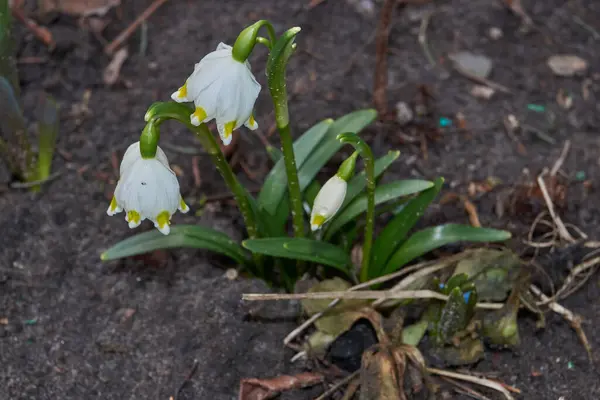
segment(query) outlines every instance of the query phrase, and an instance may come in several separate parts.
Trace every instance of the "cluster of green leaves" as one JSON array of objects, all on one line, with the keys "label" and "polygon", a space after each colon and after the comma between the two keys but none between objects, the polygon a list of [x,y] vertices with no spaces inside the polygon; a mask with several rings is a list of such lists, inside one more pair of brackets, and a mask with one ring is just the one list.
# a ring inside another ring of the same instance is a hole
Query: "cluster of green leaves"
[{"label": "cluster of green leaves", "polygon": [[[318,237],[294,238],[287,236],[290,213],[286,173],[280,152],[272,147],[268,151],[275,163],[268,175],[256,199],[249,194],[259,226],[260,238],[244,240],[240,245],[222,233],[202,226],[175,225],[167,237],[156,231],[143,233],[125,240],[105,252],[102,259],[109,260],[134,255],[162,248],[182,247],[203,248],[224,254],[270,282],[275,282],[279,274],[283,283],[291,284],[300,276],[295,260],[331,267],[349,279],[355,275],[349,252],[359,238],[361,221],[367,209],[364,171],[355,175],[349,182],[344,204]],[[504,231],[452,224],[428,228],[409,235],[411,230],[441,189],[444,179],[438,179],[434,182],[423,180],[403,180],[378,185],[375,190],[375,201],[378,215],[391,210],[394,215],[374,241],[367,279],[391,273],[417,258],[432,250],[453,242],[466,241],[488,242],[506,240],[510,235]],[[300,186],[309,210],[321,185],[316,178],[318,173],[344,145],[336,138],[343,132],[359,132],[376,119],[374,110],[359,110],[335,120],[324,120],[311,127],[295,141],[294,146]],[[379,179],[398,157],[400,152],[393,151],[375,160],[375,176]],[[251,258],[249,252],[268,256],[263,276]],[[190,115],[188,108],[178,120]]]},{"label": "cluster of green leaves", "polygon": [[[22,112],[19,100],[19,90],[18,73],[13,52],[14,43],[11,35],[12,21],[8,0],[0,0],[0,156],[7,164],[11,172],[17,179],[27,182],[43,181],[49,177],[51,170],[51,165],[58,133],[58,108],[54,100],[48,96],[43,97],[38,110],[37,120],[38,136],[38,154],[34,154],[27,132],[25,119]],[[33,189],[38,191],[39,187],[34,185]]]}]

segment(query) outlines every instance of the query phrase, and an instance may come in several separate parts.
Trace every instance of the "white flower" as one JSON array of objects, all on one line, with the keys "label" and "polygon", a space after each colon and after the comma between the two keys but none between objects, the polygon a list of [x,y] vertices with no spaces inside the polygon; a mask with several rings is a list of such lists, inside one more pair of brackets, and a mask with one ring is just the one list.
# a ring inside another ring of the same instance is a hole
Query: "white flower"
[{"label": "white flower", "polygon": [[111,216],[124,210],[126,214],[125,219],[128,223],[130,228],[134,228],[140,225],[143,220],[147,219],[151,220],[159,231],[166,235],[170,233],[170,218],[178,209],[183,213],[189,212],[189,208],[182,199],[179,190],[179,184],[175,173],[170,169],[167,157],[162,149],[158,146],[155,158],[143,158],[140,151],[140,143],[136,142],[129,147],[123,157],[120,168],[120,178],[106,214]]},{"label": "white flower", "polygon": [[326,182],[317,195],[314,202],[312,210],[310,222],[312,231],[319,229],[322,225],[328,221],[337,213],[344,201],[347,189],[347,182],[336,174]]},{"label": "white flower", "polygon": [[232,131],[238,129],[242,124],[254,131],[258,126],[252,114],[253,108],[261,87],[252,74],[249,63],[236,61],[232,55],[232,47],[220,42],[215,51],[211,52],[195,65],[194,71],[183,86],[171,95],[172,99],[177,102],[194,102],[195,110],[190,118],[193,125],[197,126],[216,118],[218,131],[224,144],[228,145],[232,139]]}]

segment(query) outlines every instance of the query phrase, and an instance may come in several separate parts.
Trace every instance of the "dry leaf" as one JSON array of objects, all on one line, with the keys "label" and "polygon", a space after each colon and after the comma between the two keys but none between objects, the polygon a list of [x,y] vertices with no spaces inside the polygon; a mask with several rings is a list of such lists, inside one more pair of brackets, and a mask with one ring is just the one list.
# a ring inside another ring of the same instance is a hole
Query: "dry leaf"
[{"label": "dry leaf", "polygon": [[121,67],[127,58],[128,54],[127,48],[123,48],[118,51],[114,55],[112,60],[105,70],[104,69],[103,80],[105,84],[110,85],[116,83],[119,77]]},{"label": "dry leaf", "polygon": [[265,400],[273,398],[283,391],[308,387],[318,384],[324,380],[323,374],[315,373],[301,373],[294,376],[284,375],[269,379],[242,379],[240,383],[239,400]]},{"label": "dry leaf", "polygon": [[120,0],[41,0],[40,3],[41,12],[46,13],[54,11],[77,16],[86,16],[96,15],[103,16],[113,7],[120,5]]}]

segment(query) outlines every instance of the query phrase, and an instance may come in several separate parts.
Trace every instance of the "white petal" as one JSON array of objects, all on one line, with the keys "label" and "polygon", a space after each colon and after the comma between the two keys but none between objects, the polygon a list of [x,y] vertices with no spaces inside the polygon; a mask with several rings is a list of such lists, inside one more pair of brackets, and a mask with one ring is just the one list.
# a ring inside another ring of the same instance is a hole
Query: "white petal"
[{"label": "white petal", "polygon": [[142,219],[146,218],[155,219],[161,212],[166,211],[171,215],[176,212],[179,206],[179,201],[181,197],[179,191],[179,184],[175,175],[172,171],[156,159],[144,159],[140,158],[131,167],[121,179],[121,183],[115,192],[115,196],[118,202],[126,212],[133,210],[139,213]]},{"label": "white petal", "polygon": [[[124,155],[120,167],[120,176],[124,175],[126,171],[130,170],[134,162],[142,158],[140,147],[140,142],[138,141],[129,146]],[[166,155],[162,149],[158,145],[157,147],[156,158],[164,165],[169,169],[169,163]]]},{"label": "white petal", "polygon": [[244,124],[247,128],[251,130],[255,130],[258,129],[258,125],[255,119],[251,116]]},{"label": "white petal", "polygon": [[[345,199],[347,188],[347,183],[337,175],[335,175],[327,181],[316,196],[311,214],[311,222],[315,220],[315,217],[320,216],[324,218],[323,224],[324,223],[331,219],[339,210]],[[318,229],[319,225],[312,224],[311,226],[312,230]]]}]

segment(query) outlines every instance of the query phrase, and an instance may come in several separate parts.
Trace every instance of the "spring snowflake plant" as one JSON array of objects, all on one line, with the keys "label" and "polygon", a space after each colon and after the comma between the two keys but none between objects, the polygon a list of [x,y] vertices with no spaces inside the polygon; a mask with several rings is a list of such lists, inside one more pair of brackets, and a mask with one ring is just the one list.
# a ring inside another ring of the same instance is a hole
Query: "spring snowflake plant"
[{"label": "spring snowflake plant", "polygon": [[[346,279],[364,281],[393,272],[425,253],[452,242],[467,241],[488,242],[505,240],[511,235],[504,231],[452,224],[425,229],[410,235],[411,229],[442,187],[443,180],[406,180],[377,184],[382,175],[400,155],[396,150],[375,159],[370,148],[357,134],[377,118],[374,109],[359,110],[339,118],[320,121],[293,141],[290,129],[288,103],[285,80],[286,67],[296,48],[295,39],[301,28],[291,28],[278,37],[269,21],[261,20],[243,30],[232,47],[221,43],[195,65],[192,73],[172,95],[173,102],[154,103],[145,114],[146,125],[138,142],[131,145],[122,160],[119,182],[107,212],[110,216],[123,211],[129,227],[135,228],[148,218],[158,230],[132,236],[103,253],[102,260],[111,260],[163,248],[185,247],[211,250],[228,256],[252,274],[272,284],[280,284],[291,290],[297,279],[307,272],[315,272],[317,266],[323,266],[326,274],[342,274]],[[248,238],[239,244],[221,232],[199,225],[169,225],[175,211],[187,212],[188,208],[179,192],[179,185],[164,153],[158,146],[161,123],[171,119],[179,121],[195,134],[232,192],[245,223]],[[261,87],[255,78],[248,58],[257,43],[269,49],[266,73],[282,149],[266,148],[274,164],[256,198],[249,194],[236,177],[206,123],[215,119],[221,141],[228,146],[233,135],[246,128],[252,130],[258,128],[253,112]],[[346,143],[355,150],[340,166],[336,174],[322,186],[316,178],[318,173]],[[378,236],[374,237],[375,218],[385,214],[393,215]],[[350,252],[362,243],[361,266],[352,265]],[[364,170],[355,174],[358,156],[363,160]],[[258,36],[261,28],[266,28],[268,38]],[[291,220],[293,237],[288,236],[288,224]]]}]

